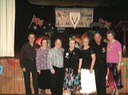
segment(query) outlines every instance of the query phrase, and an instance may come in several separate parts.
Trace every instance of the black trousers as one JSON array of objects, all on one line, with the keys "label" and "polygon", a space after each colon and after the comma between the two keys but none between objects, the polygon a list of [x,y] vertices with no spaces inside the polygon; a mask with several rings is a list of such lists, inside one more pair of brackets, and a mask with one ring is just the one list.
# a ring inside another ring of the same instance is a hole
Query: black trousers
[{"label": "black trousers", "polygon": [[63,88],[63,83],[64,73],[62,68],[60,68],[54,67],[55,73],[56,74],[51,74],[51,82],[50,87],[51,85],[51,91],[52,95],[62,95],[63,91],[62,86]]},{"label": "black trousers", "polygon": [[38,82],[37,73],[35,61],[27,60],[24,61],[24,62],[26,70],[26,72],[24,72],[24,81],[25,85],[26,95],[32,95],[32,92],[30,86],[30,71],[32,74],[32,78],[34,91],[35,95],[38,95]]},{"label": "black trousers", "polygon": [[102,66],[104,67],[101,66],[96,68],[95,67],[95,71],[96,85],[97,91],[97,95],[106,95],[106,78],[107,70],[107,66]]},{"label": "black trousers", "polygon": [[41,72],[38,76],[38,87],[41,89],[50,89],[50,84],[51,78],[51,74],[50,70],[41,70]]}]

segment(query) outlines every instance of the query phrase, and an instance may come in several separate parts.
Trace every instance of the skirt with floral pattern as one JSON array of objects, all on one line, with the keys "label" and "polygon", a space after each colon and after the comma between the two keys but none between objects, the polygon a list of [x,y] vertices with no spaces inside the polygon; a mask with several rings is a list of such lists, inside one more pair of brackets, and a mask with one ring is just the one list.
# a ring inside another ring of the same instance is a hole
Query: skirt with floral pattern
[{"label": "skirt with floral pattern", "polygon": [[75,74],[73,73],[73,69],[69,68],[66,68],[65,71],[64,83],[63,86],[64,90],[68,90],[72,91],[79,90],[81,88],[80,81],[80,74]]},{"label": "skirt with floral pattern", "polygon": [[117,69],[117,65],[119,64],[113,63],[107,63],[108,68],[108,72],[107,77],[108,75],[108,81],[107,86],[111,88],[112,89],[116,88],[121,89],[123,86],[121,76],[121,69],[119,72]]}]

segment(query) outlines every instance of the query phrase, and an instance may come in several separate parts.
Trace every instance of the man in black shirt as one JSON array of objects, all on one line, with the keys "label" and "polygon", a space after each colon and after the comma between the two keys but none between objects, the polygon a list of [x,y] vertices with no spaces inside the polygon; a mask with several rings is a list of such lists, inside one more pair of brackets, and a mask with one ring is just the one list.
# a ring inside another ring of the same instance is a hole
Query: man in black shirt
[{"label": "man in black shirt", "polygon": [[106,56],[106,48],[107,44],[106,43],[102,41],[102,38],[100,34],[98,33],[97,32],[94,36],[94,42],[91,43],[91,47],[93,48],[96,55],[95,71],[96,85],[97,91],[97,95],[106,95],[106,75],[107,71]]},{"label": "man in black shirt", "polygon": [[35,43],[35,34],[31,33],[30,33],[28,37],[29,42],[26,43],[22,46],[21,51],[20,61],[20,65],[24,74],[24,79],[25,85],[26,95],[32,95],[31,89],[30,86],[30,72],[32,73],[33,83],[35,95],[38,95],[38,91],[37,76],[36,64],[35,61],[36,51],[39,47],[39,45]]}]

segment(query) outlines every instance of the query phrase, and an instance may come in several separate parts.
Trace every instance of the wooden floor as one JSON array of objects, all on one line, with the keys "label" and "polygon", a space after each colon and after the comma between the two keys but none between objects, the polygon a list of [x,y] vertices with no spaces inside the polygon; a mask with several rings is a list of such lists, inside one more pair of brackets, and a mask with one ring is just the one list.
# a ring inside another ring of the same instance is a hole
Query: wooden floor
[{"label": "wooden floor", "polygon": [[[0,94],[1,95],[26,95],[24,94]],[[126,94],[119,94],[122,95],[128,95],[128,93]],[[91,95],[98,95],[96,94],[88,94]],[[81,94],[75,94],[78,95],[83,95]],[[46,95],[50,95],[52,94],[48,94]],[[106,95],[110,95],[112,94],[108,94]],[[34,95],[34,94],[33,93],[33,95]],[[41,95],[41,94],[40,93],[40,95]]]},{"label": "wooden floor", "polygon": [[[1,95],[26,95],[24,94],[0,94]],[[122,93],[119,95],[128,95],[128,93]],[[98,95],[96,94],[88,94],[91,95]],[[75,94],[78,95],[83,95],[81,94]],[[52,94],[48,94],[46,95],[50,95]],[[109,95],[111,94],[107,94],[105,95]],[[41,95],[40,93],[39,95]]]},{"label": "wooden floor", "polygon": [[[2,76],[1,74],[0,77],[0,95],[26,95],[24,94],[25,92],[24,80],[22,71],[20,67],[19,58],[0,58],[0,65],[4,67],[3,72]],[[122,74],[122,78],[123,86],[124,86],[121,90],[120,88],[120,93],[127,93],[127,94],[119,94],[122,95],[128,95],[128,77],[127,79],[126,75],[127,77],[128,63],[127,65],[128,61],[128,58],[124,58],[122,59],[123,65],[121,66]],[[34,92],[32,82],[31,80],[32,93]],[[49,89],[45,91],[47,92],[46,93],[49,95],[50,95],[50,93]],[[106,89],[107,91],[107,93],[110,93],[111,92],[110,89]],[[78,93],[75,95],[81,95],[83,94],[78,94]],[[95,94],[89,94],[92,95],[97,95]],[[108,95],[110,94],[105,94]],[[32,79],[32,76],[31,77]]]}]

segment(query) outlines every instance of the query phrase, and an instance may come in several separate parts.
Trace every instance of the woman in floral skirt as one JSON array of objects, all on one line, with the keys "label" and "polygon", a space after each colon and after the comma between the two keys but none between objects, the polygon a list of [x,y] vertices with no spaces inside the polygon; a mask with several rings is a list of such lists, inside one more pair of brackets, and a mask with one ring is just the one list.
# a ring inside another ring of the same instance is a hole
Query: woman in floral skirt
[{"label": "woman in floral skirt", "polygon": [[64,57],[64,66],[65,74],[63,88],[64,86],[64,90],[69,90],[71,93],[71,95],[75,95],[76,91],[80,89],[80,71],[79,67],[81,67],[82,60],[81,55],[82,57],[81,52],[78,48],[75,48],[75,41],[74,39],[70,39],[69,44],[69,49],[65,50]]},{"label": "woman in floral skirt", "polygon": [[122,52],[122,48],[120,42],[115,39],[114,37],[115,33],[111,30],[110,29],[107,33],[108,42],[107,47],[107,64],[109,73],[108,74],[108,86],[112,89],[112,93],[110,94],[115,95],[119,95],[119,90],[117,90],[123,87],[121,79],[121,66]]}]

